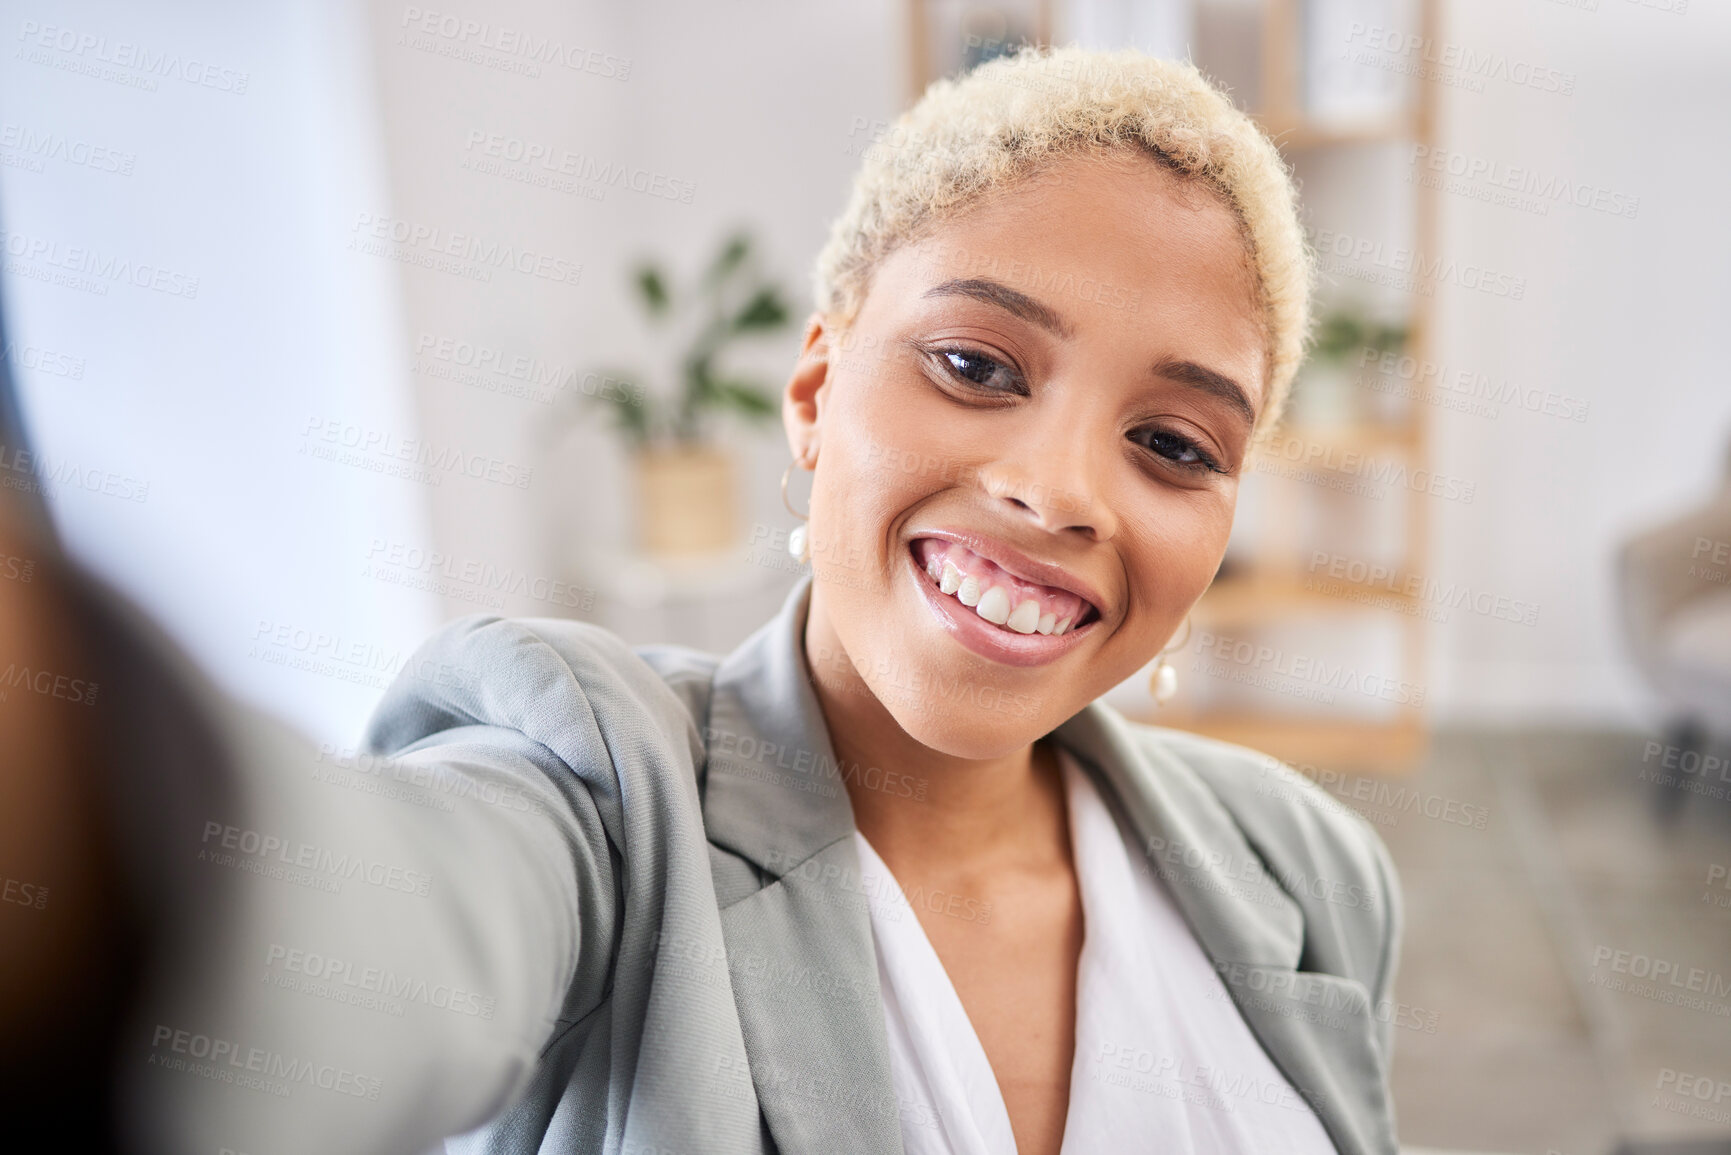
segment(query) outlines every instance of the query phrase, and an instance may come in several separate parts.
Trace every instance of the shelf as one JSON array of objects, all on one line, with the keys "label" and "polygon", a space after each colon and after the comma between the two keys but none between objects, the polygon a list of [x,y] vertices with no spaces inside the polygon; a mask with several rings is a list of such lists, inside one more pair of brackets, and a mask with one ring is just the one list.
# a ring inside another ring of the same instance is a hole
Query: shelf
[{"label": "shelf", "polygon": [[[1394,449],[1409,452],[1421,447],[1421,435],[1416,423],[1398,424],[1365,422],[1351,425],[1311,427],[1284,425],[1273,433],[1268,446],[1269,452],[1277,452],[1279,447],[1294,441],[1307,445],[1326,446],[1347,453],[1357,453],[1362,456],[1378,449]],[[1326,461],[1314,463],[1323,468],[1330,468]]]},{"label": "shelf", "polygon": [[1198,619],[1214,624],[1258,623],[1292,617],[1293,611],[1350,612],[1378,611],[1386,613],[1413,614],[1422,607],[1418,599],[1384,587],[1301,573],[1280,572],[1219,580],[1203,596],[1194,611]]},{"label": "shelf", "polygon": [[1415,141],[1419,135],[1415,117],[1408,113],[1370,121],[1336,124],[1312,121],[1304,117],[1274,114],[1260,114],[1253,117],[1283,152],[1306,151],[1328,148]]},{"label": "shelf", "polygon": [[1273,756],[1294,767],[1360,771],[1374,775],[1393,776],[1413,772],[1429,747],[1426,730],[1419,718],[1389,722],[1289,717],[1220,712],[1178,714],[1153,711],[1129,716],[1132,721],[1184,731],[1240,745]]},{"label": "shelf", "polygon": [[[1298,627],[1328,634],[1331,627],[1362,625],[1379,634],[1394,626],[1401,676],[1409,683],[1423,678],[1436,602],[1405,592],[1407,575],[1427,572],[1430,505],[1420,488],[1404,483],[1426,462],[1430,410],[1405,387],[1376,398],[1359,391],[1371,367],[1332,366],[1309,410],[1296,398],[1291,420],[1261,452],[1271,483],[1261,492],[1255,540],[1240,541],[1234,567],[1212,585],[1195,607],[1195,628],[1224,634]],[[1322,165],[1332,179],[1337,162],[1356,171],[1369,156],[1351,151],[1434,144],[1439,86],[1421,81],[1390,101],[1319,113],[1305,102],[1307,19],[1305,0],[1257,0],[1232,10],[1244,18],[1219,24],[1218,59],[1243,75],[1261,110],[1252,115],[1291,165]],[[1238,743],[1297,765],[1392,776],[1413,769],[1426,753],[1425,709],[1400,707],[1395,714],[1324,711],[1321,700],[1268,698],[1270,712],[1236,694],[1187,696],[1181,685],[1178,698],[1163,708],[1144,707],[1135,720]],[[1347,197],[1351,212],[1365,214],[1366,226],[1385,217],[1366,203],[1411,205],[1411,249],[1437,251],[1437,192],[1391,171],[1367,189],[1361,180],[1313,179],[1305,199]],[[1368,580],[1361,566],[1351,568],[1358,581],[1330,577],[1326,563],[1310,574],[1304,567],[1320,548],[1381,559],[1398,577]],[[1430,345],[1435,298],[1418,295],[1406,306],[1410,356],[1421,362],[1437,359]],[[1428,40],[1439,37],[1438,0],[1417,0],[1417,28]],[[1386,516],[1342,498],[1374,492],[1387,497]],[[1337,205],[1309,204],[1318,221],[1350,219]],[[1243,65],[1258,56],[1252,81]]]}]

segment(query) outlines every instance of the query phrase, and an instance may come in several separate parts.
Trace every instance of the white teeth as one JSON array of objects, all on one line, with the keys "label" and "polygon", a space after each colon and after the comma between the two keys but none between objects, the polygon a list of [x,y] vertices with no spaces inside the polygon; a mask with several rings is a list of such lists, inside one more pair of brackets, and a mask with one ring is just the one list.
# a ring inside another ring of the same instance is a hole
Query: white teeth
[{"label": "white teeth", "polygon": [[992,586],[980,597],[976,606],[976,613],[982,618],[996,625],[1004,626],[1010,615],[1011,609],[1008,596],[1000,587]]},{"label": "white teeth", "polygon": [[1012,607],[1010,592],[998,586],[985,586],[979,578],[964,571],[951,560],[934,558],[925,569],[945,595],[954,596],[964,605],[974,609],[982,619],[1020,634],[1062,635],[1071,627],[1077,615],[1073,614],[1058,622],[1054,612],[1043,612],[1039,601],[1028,597]]}]

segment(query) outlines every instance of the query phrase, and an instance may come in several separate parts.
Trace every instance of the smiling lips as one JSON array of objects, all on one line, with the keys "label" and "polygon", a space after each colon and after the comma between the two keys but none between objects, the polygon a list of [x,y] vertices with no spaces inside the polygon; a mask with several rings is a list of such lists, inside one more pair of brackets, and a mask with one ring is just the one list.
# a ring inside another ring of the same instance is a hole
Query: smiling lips
[{"label": "smiling lips", "polygon": [[1015,577],[1001,567],[954,542],[933,538],[918,538],[910,544],[915,558],[943,594],[951,596],[993,625],[1020,634],[1063,635],[1081,619],[1095,617],[1094,607],[1076,594]]}]

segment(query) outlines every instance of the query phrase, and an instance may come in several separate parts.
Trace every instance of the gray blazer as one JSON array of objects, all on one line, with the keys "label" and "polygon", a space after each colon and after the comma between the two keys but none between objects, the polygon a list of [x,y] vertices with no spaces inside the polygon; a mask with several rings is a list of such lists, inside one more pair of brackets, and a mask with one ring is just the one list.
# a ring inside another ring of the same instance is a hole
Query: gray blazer
[{"label": "gray blazer", "polygon": [[[563,874],[538,921],[558,959],[535,1059],[508,1080],[503,1113],[448,1147],[451,1151],[665,1153],[899,1153],[901,1113],[892,1082],[868,910],[849,883],[859,876],[847,779],[906,793],[918,784],[880,768],[837,765],[808,675],[801,642],[811,578],[805,578],[773,619],[724,659],[674,647],[630,648],[605,629],[568,621],[470,617],[447,626],[420,650],[411,667],[454,675],[401,677],[386,694],[368,731],[368,748],[381,754],[445,762],[540,799],[537,823],[521,827]],[[1372,827],[1287,767],[1243,748],[1131,722],[1096,701],[1055,730],[1143,846],[1266,1052],[1318,1115],[1339,1151],[1356,1155],[1397,1151],[1388,1076],[1396,1013],[1390,999],[1402,918],[1395,872]]]}]

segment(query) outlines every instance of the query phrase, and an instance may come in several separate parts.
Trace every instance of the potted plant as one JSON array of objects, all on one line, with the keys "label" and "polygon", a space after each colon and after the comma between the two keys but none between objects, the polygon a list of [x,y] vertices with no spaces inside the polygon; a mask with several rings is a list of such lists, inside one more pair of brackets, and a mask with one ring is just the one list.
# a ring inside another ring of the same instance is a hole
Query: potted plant
[{"label": "potted plant", "polygon": [[1405,325],[1378,321],[1357,308],[1345,307],[1330,311],[1318,322],[1315,338],[1293,395],[1293,422],[1302,428],[1321,429],[1349,426],[1356,419],[1359,402],[1353,372],[1364,350],[1398,352],[1404,348],[1409,333]]},{"label": "potted plant", "polygon": [[670,394],[642,387],[643,374],[620,372],[601,374],[601,380],[617,385],[586,396],[586,401],[610,412],[614,425],[631,447],[637,494],[640,545],[646,552],[663,556],[701,554],[725,549],[740,540],[733,457],[711,440],[712,417],[727,411],[757,423],[774,417],[777,410],[772,391],[725,368],[722,356],[736,343],[780,330],[790,317],[779,286],[764,278],[755,266],[752,239],[743,231],[728,238],[695,284],[679,291],[656,263],[646,260],[633,271],[631,284],[654,329],[668,342],[681,327],[690,333],[676,370],[677,384]]}]

